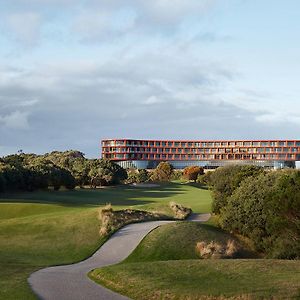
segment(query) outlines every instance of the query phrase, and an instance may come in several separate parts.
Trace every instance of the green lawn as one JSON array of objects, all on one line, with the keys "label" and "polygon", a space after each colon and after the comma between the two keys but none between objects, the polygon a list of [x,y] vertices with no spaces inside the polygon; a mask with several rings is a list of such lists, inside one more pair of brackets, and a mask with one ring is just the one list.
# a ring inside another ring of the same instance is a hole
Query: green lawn
[{"label": "green lawn", "polygon": [[223,299],[227,298],[234,299],[299,299],[300,295],[300,261],[266,260],[244,260],[240,259],[234,260],[219,260],[186,260],[164,261],[120,264],[95,270],[89,275],[98,282],[116,291],[126,295],[133,299],[145,300],[154,299],[218,299]]},{"label": "green lawn", "polygon": [[240,244],[239,258],[244,258],[257,257],[257,255],[249,249],[240,241],[239,241],[233,236],[212,225],[194,222],[177,222],[162,226],[150,232],[123,263],[170,260],[196,259],[200,257],[196,254],[195,247],[197,242],[204,241],[208,243],[212,241],[216,241],[220,244],[226,246],[227,240],[234,240]]},{"label": "green lawn", "polygon": [[[148,235],[143,240],[128,258],[121,263],[116,265],[94,270],[89,275],[93,280],[134,299],[214,299],[220,296],[225,297],[237,297],[234,299],[291,299],[300,295],[300,261],[269,260],[261,259],[213,259],[207,260],[199,259],[195,251],[196,243],[200,241],[215,241],[223,245],[230,239],[236,238],[211,225],[187,222],[179,222],[162,226],[154,230]],[[245,244],[237,240],[242,248],[238,257],[258,257]]]},{"label": "green lawn", "polygon": [[192,207],[195,212],[209,212],[211,199],[208,191],[192,185],[185,185],[178,183],[171,183],[155,188],[139,188],[124,186],[94,190],[57,191],[7,194],[0,196],[0,299],[35,299],[27,283],[27,279],[31,272],[46,266],[69,263],[81,260],[91,255],[103,242],[99,236],[99,222],[97,218],[98,208],[110,202],[114,208],[120,208],[131,207],[136,209],[159,210],[169,214],[168,203],[174,201]]}]

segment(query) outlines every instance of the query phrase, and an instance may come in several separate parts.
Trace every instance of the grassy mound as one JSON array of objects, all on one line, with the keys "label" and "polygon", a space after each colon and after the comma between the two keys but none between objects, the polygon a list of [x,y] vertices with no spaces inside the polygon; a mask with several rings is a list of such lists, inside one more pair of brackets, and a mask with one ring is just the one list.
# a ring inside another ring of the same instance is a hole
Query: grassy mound
[{"label": "grassy mound", "polygon": [[[222,245],[226,245],[229,240],[236,240],[233,236],[211,225],[194,222],[179,222],[177,223],[167,224],[156,229],[149,233],[132,253],[124,262],[142,262],[146,261],[169,260],[194,259],[199,257],[195,250],[196,244],[201,241],[208,243],[214,241]],[[247,257],[255,255],[241,245],[240,257]],[[237,243],[241,244],[238,240]]]},{"label": "grassy mound", "polygon": [[95,281],[111,289],[128,296],[133,299],[147,300],[152,299],[233,299],[298,299],[300,296],[300,261],[266,260],[192,260],[145,262],[141,263],[124,263],[92,271],[89,275]]}]

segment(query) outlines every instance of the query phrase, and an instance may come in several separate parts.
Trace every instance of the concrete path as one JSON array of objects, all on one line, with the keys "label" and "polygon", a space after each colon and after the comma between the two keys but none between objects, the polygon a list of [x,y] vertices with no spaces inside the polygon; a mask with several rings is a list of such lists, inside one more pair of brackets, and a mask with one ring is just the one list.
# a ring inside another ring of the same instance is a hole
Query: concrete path
[{"label": "concrete path", "polygon": [[[91,257],[81,262],[71,265],[51,267],[40,270],[30,275],[28,281],[33,291],[40,299],[47,300],[98,300],[102,299],[109,300],[122,300],[128,298],[105,288],[95,283],[87,277],[87,273],[93,269],[109,265],[115,264],[125,259],[136,247],[140,242],[150,231],[159,226],[173,221],[154,221],[150,222],[131,224],[124,227],[118,231]],[[205,221],[209,219],[209,214],[193,215],[190,218],[191,221]]]}]

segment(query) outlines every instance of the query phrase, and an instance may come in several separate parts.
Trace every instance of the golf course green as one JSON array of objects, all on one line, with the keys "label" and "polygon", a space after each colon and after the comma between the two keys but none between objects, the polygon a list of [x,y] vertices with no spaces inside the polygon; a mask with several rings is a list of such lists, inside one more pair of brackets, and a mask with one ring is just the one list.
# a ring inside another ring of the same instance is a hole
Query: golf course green
[{"label": "golf course green", "polygon": [[120,186],[102,189],[77,189],[73,191],[44,191],[23,193],[1,194],[0,199],[0,299],[36,299],[27,282],[28,276],[34,271],[47,266],[73,263],[85,259],[98,249],[105,240],[99,236],[100,221],[98,219],[98,209],[108,203],[112,204],[114,209],[129,208],[160,211],[167,214],[171,214],[168,204],[171,200],[191,207],[194,212],[204,213],[210,211],[211,198],[209,191],[193,185],[176,183],[171,183],[153,187],[144,187]]}]

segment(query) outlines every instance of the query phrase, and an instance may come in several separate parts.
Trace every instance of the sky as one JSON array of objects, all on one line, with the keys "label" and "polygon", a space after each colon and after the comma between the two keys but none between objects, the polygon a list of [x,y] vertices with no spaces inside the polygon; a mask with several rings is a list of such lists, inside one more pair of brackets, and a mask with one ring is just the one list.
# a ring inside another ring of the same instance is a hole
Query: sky
[{"label": "sky", "polygon": [[0,0],[0,157],[22,150],[26,153],[42,153],[58,150],[77,149],[91,158],[100,157],[100,140],[108,138],[159,139],[299,139],[300,113],[300,1],[294,0],[131,0]]}]

